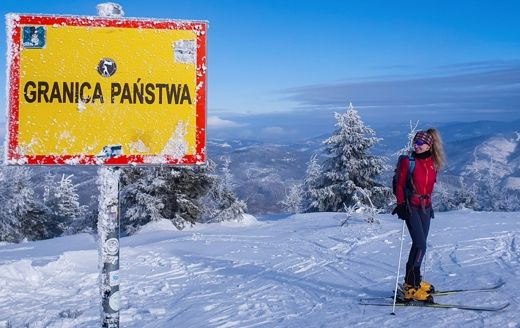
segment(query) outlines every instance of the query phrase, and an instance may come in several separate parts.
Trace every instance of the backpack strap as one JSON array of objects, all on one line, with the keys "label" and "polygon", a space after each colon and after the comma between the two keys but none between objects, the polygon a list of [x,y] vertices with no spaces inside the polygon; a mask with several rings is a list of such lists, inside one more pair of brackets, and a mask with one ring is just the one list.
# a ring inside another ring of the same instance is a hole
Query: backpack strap
[{"label": "backpack strap", "polygon": [[415,158],[411,155],[409,155],[408,158],[409,160],[409,164],[407,172],[407,181],[405,189],[405,197],[407,201],[415,189],[412,178],[413,178],[413,173],[415,166]]}]

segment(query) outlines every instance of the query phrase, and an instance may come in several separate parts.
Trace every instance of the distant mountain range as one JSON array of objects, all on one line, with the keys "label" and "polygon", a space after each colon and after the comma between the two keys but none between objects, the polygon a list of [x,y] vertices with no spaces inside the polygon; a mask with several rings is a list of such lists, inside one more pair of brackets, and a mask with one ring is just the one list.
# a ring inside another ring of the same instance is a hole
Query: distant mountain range
[{"label": "distant mountain range", "polygon": [[[239,197],[247,202],[249,212],[255,215],[279,213],[283,211],[278,203],[284,198],[287,188],[296,183],[300,183],[304,177],[308,162],[313,154],[323,156],[322,142],[331,135],[321,135],[301,142],[286,144],[269,143],[252,140],[223,140],[208,138],[207,145],[207,157],[217,163],[217,171],[225,156],[231,159],[231,169],[236,187],[235,191]],[[483,166],[492,161],[501,174],[501,184],[520,191],[520,120],[510,122],[480,121],[469,123],[440,123],[435,125],[442,135],[447,159],[447,165],[440,175],[441,180],[454,182],[458,176],[465,175],[477,166]],[[90,166],[82,167],[34,167],[38,179],[43,177],[46,172],[51,171],[56,174],[73,174],[75,182],[80,185],[79,191],[82,203],[86,204],[97,194],[96,177],[97,168]],[[401,124],[376,129],[376,136],[383,139],[374,149],[374,154],[385,156],[391,169],[395,165],[396,154],[406,143],[407,127]],[[381,180],[390,182],[392,169]],[[95,198],[91,201],[95,204]]]},{"label": "distant mountain range", "polygon": [[[252,140],[221,140],[209,139],[208,144],[208,156],[218,164],[222,162],[222,155],[231,158],[231,170],[235,178],[237,195],[246,201],[252,214],[280,213],[281,209],[278,203],[283,198],[288,187],[292,184],[301,182],[304,177],[308,161],[314,153],[323,157],[322,142],[330,135],[322,135],[300,143],[284,144],[263,143]],[[439,175],[439,180],[452,184],[458,181],[459,176],[464,175],[474,167],[475,163],[486,163],[493,160],[495,165],[502,167],[502,183],[520,191],[520,120],[509,122],[483,121],[468,123],[441,123],[434,125],[439,131],[443,139],[447,162],[445,169]],[[383,139],[374,149],[374,154],[385,156],[391,170],[381,179],[390,183],[397,152],[406,145],[408,131],[402,125],[376,130],[376,136]]]}]

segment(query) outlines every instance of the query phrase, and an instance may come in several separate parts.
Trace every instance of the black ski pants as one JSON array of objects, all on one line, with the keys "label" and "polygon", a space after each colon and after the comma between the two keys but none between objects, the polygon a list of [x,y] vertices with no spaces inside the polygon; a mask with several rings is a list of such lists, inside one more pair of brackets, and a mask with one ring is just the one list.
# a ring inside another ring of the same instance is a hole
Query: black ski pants
[{"label": "black ski pants", "polygon": [[406,273],[405,281],[409,284],[416,286],[421,281],[420,268],[426,251],[427,243],[427,239],[429,231],[432,211],[431,207],[424,208],[411,206],[410,209],[410,217],[405,221],[412,240],[412,244],[409,255],[406,267],[407,272]]}]

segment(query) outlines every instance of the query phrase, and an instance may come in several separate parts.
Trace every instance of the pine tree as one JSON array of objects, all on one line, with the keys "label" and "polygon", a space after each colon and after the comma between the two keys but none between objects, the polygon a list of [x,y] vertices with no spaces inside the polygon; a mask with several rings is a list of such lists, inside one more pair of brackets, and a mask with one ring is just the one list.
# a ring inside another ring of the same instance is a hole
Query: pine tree
[{"label": "pine tree", "polygon": [[[212,186],[203,201],[204,221],[209,222],[237,221],[242,219],[247,210],[246,202],[239,200],[234,191],[235,184],[233,176],[230,169],[231,161],[229,157],[223,158],[223,163],[220,176],[213,175],[213,181]],[[214,172],[216,165],[212,160],[208,161],[207,173],[209,174]]]},{"label": "pine tree", "polygon": [[513,191],[509,189],[504,188],[504,196],[501,202],[501,210],[506,211],[519,211],[520,209],[520,193],[517,192],[519,191]]},{"label": "pine tree", "polygon": [[79,200],[79,196],[77,192],[77,188],[72,181],[72,175],[66,176],[63,174],[58,181],[52,174],[48,173],[45,177],[44,192],[43,196],[44,204],[50,212],[52,219],[56,221],[58,227],[62,232],[71,233],[75,233],[82,230],[83,226],[82,224],[85,212],[85,207],[80,204]]},{"label": "pine tree", "polygon": [[459,210],[464,208],[469,209],[475,209],[476,197],[475,187],[474,183],[471,187],[466,185],[463,177],[460,177],[459,180],[460,187],[455,191],[453,196],[454,202]]},{"label": "pine tree", "polygon": [[440,212],[449,211],[456,209],[457,205],[455,202],[455,198],[449,191],[445,183],[439,181],[436,185],[436,189],[434,195],[435,199],[433,201],[434,204],[436,204],[436,209],[440,211]]},{"label": "pine tree", "polygon": [[99,214],[99,193],[94,193],[89,196],[88,203],[85,209],[83,226],[82,231],[92,233],[96,232]]},{"label": "pine tree", "polygon": [[330,138],[324,141],[325,149],[328,156],[323,168],[323,184],[318,190],[317,209],[324,211],[342,211],[344,208],[358,203],[362,206],[371,206],[371,200],[376,207],[383,207],[390,194],[390,190],[374,180],[384,172],[385,166],[382,158],[368,153],[371,148],[381,140],[375,136],[374,130],[365,126],[351,103],[346,112],[335,114],[337,128]]},{"label": "pine tree", "polygon": [[13,183],[12,178],[10,175],[11,171],[9,167],[1,166],[2,172],[0,175],[0,202],[3,206],[0,206],[0,241],[17,242],[21,240],[21,223],[18,217],[14,215],[12,207],[13,201],[12,202]]},{"label": "pine tree", "polygon": [[323,203],[319,200],[323,198],[322,194],[323,190],[323,181],[322,168],[318,160],[317,155],[313,155],[310,160],[307,164],[306,175],[304,179],[303,186],[303,207],[305,212],[309,212],[324,211],[325,209],[319,206]]},{"label": "pine tree", "polygon": [[206,166],[191,166],[189,167],[129,167],[124,169],[121,175],[121,227],[129,233],[133,233],[141,226],[151,221],[162,219],[169,219],[180,231],[188,225],[192,225],[202,220],[202,206],[200,202],[203,196],[209,192],[215,179],[206,173]]},{"label": "pine tree", "polygon": [[228,156],[223,156],[222,158],[223,162],[221,170],[222,173],[220,181],[221,182],[220,184],[223,189],[226,189],[232,191],[235,189],[236,185],[235,181],[234,183],[234,178],[231,172],[230,165],[231,167],[231,158]]},{"label": "pine tree", "polygon": [[179,167],[162,170],[162,175],[166,182],[163,190],[165,197],[165,216],[172,221],[175,226],[181,230],[188,225],[192,225],[203,220],[203,206],[201,202],[203,198],[211,189],[216,179],[208,173],[208,165],[199,165],[201,166]]},{"label": "pine tree", "polygon": [[44,217],[38,223],[32,225],[32,235],[39,236],[34,239],[44,239],[53,238],[62,235],[68,223],[62,221],[62,218],[55,214],[56,209],[54,201],[58,188],[55,181],[55,176],[48,172],[44,177],[42,188],[43,188],[43,197],[41,207],[42,214]]},{"label": "pine tree", "polygon": [[122,170],[120,178],[120,189],[121,211],[120,215],[121,221],[121,228],[129,233],[133,233],[141,226],[149,222],[167,218],[163,214],[164,206],[164,200],[160,192],[166,182],[160,177],[158,168],[148,167],[127,167]]},{"label": "pine tree", "polygon": [[303,184],[292,184],[286,191],[286,195],[284,199],[279,203],[286,212],[295,214],[303,212]]},{"label": "pine tree", "polygon": [[36,221],[41,219],[41,208],[38,207],[34,198],[34,187],[31,182],[31,172],[29,168],[23,167],[6,167],[2,166],[2,181],[0,185],[0,214],[0,241],[19,242],[25,238],[30,239],[35,239],[31,234],[31,230],[39,228]]}]

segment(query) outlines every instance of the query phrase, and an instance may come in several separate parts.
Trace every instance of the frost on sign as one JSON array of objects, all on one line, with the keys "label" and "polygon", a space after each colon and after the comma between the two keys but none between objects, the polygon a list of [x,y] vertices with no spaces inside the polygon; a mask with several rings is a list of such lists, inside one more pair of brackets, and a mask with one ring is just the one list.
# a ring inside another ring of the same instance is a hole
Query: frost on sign
[{"label": "frost on sign", "polygon": [[205,162],[206,86],[206,22],[194,21],[183,21],[65,16],[47,16],[8,14],[6,18],[8,46],[7,68],[8,74],[8,102],[7,163],[21,165],[39,164],[70,165],[199,164]]},{"label": "frost on sign", "polygon": [[179,63],[188,64],[195,64],[196,60],[196,44],[195,40],[178,40],[180,41],[175,41],[173,46],[174,48],[174,58],[175,62]]}]

